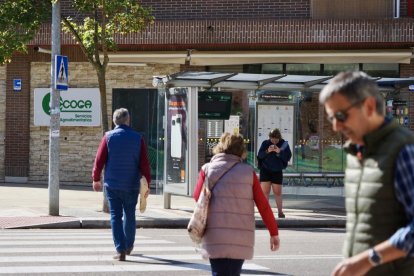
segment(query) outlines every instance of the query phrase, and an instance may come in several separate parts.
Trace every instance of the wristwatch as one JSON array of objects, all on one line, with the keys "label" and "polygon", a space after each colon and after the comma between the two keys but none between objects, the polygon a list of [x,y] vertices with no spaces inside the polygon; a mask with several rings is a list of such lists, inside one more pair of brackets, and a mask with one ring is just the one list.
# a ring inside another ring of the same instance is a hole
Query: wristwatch
[{"label": "wristwatch", "polygon": [[370,263],[374,266],[377,266],[381,264],[382,262],[382,257],[374,248],[370,248],[372,249],[369,249],[369,255],[368,259]]}]

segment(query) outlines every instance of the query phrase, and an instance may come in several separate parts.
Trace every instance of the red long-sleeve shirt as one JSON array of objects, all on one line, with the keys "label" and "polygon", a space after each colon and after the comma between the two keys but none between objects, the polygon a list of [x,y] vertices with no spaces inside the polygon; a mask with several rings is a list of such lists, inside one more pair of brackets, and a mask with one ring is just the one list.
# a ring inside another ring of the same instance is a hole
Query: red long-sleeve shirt
[{"label": "red long-sleeve shirt", "polygon": [[[268,201],[268,200],[264,194],[260,185],[260,182],[255,172],[253,172],[253,195],[255,203],[260,214],[271,236],[278,235],[278,226],[272,210]],[[194,192],[193,196],[196,201],[198,200],[204,184],[205,174],[203,170],[200,170],[199,176]]]},{"label": "red long-sleeve shirt", "polygon": [[[106,135],[104,135],[98,148],[95,160],[93,169],[92,174],[93,181],[100,181],[101,177],[101,173],[106,163],[108,155],[108,151],[107,144]],[[147,148],[144,140],[141,138],[140,161],[139,168],[142,175],[146,178],[148,183],[150,183],[151,179],[150,166],[147,152]]]}]

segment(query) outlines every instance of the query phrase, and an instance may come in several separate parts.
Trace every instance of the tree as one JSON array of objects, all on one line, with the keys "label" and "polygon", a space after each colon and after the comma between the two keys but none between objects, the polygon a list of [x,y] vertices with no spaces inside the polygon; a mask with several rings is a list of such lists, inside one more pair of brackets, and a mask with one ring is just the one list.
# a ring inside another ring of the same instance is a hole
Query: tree
[{"label": "tree", "polygon": [[46,13],[45,11],[50,11],[51,3],[47,1],[29,0],[21,0],[17,1],[13,0],[5,0],[0,2],[0,65],[11,61],[11,57],[15,51],[23,52],[27,52],[26,44],[33,38],[43,22],[50,18],[50,12]]},{"label": "tree", "polygon": [[130,33],[142,31],[148,24],[153,23],[154,18],[151,14],[151,10],[143,7],[135,0],[73,0],[73,7],[80,12],[87,15],[83,17],[83,22],[72,19],[74,18],[62,16],[64,26],[63,30],[71,33],[88,60],[94,67],[97,74],[101,100],[101,105],[102,129],[103,133],[109,130],[108,121],[106,93],[106,71],[109,60],[107,51],[116,50],[115,36],[118,34],[122,35]]},{"label": "tree", "polygon": [[[138,0],[71,0],[74,9],[81,14],[79,19],[62,14],[63,30],[71,34],[82,50],[85,56],[95,69],[97,74],[101,100],[102,133],[109,131],[107,111],[106,90],[106,71],[109,60],[108,51],[116,50],[115,36],[141,31],[154,21],[150,8],[145,8],[140,5]],[[31,0],[0,0],[0,64],[10,61],[14,52],[27,52],[27,44],[34,36],[41,25],[51,18],[51,3],[57,1]]]},{"label": "tree", "polygon": [[[106,86],[106,71],[109,60],[108,51],[116,49],[115,37],[117,33],[123,35],[129,33],[142,31],[146,26],[154,21],[154,17],[151,14],[151,10],[143,7],[135,0],[73,0],[73,6],[76,10],[85,15],[82,22],[69,17],[62,16],[64,26],[63,30],[71,33],[86,57],[96,70],[100,92],[101,104],[102,132],[104,133],[109,130],[107,109]],[[103,212],[109,212],[107,202],[104,194],[103,207]]]},{"label": "tree", "polygon": [[[76,41],[87,59],[93,66],[97,73],[101,102],[102,133],[109,130],[107,109],[106,86],[106,70],[109,62],[108,51],[117,50],[115,38],[117,34],[122,35],[141,31],[154,21],[151,9],[142,7],[137,0],[72,0],[71,3],[74,9],[80,14],[80,18],[73,18],[69,16],[61,15],[63,27],[63,31],[70,33]],[[9,61],[14,51],[27,51],[26,45],[34,36],[43,22],[50,18],[51,4],[57,0],[48,1],[42,0],[0,0],[0,64]],[[104,211],[108,211],[106,199],[104,201]]]}]

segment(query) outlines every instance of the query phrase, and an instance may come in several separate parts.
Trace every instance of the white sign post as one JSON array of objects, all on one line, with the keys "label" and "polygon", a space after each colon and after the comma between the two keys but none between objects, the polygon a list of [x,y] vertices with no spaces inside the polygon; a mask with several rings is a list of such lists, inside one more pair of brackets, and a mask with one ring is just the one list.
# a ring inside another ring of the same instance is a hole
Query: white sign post
[{"label": "white sign post", "polygon": [[60,0],[55,0],[52,5],[52,39],[51,44],[52,44],[51,67],[50,111],[49,130],[49,168],[48,181],[49,203],[49,215],[55,216],[59,216],[59,178],[60,156],[59,139],[60,123],[59,116],[60,118],[59,105],[60,92],[56,85],[57,82],[55,76],[58,74],[56,68],[56,56],[60,55],[61,42],[60,39],[60,26],[61,22],[60,5]]}]

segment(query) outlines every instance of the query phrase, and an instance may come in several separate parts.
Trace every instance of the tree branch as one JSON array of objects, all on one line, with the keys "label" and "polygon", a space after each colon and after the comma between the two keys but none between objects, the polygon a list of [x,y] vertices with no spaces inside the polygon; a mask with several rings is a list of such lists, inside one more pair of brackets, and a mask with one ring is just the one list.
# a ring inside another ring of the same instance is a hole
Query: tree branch
[{"label": "tree branch", "polygon": [[97,67],[97,65],[93,59],[92,55],[88,53],[87,49],[86,49],[80,36],[76,29],[74,28],[70,22],[66,17],[62,17],[62,20],[67,28],[69,29],[71,33],[74,37],[77,42],[78,42],[80,47],[82,51],[85,55],[90,63],[95,67]]},{"label": "tree branch", "polygon": [[109,61],[108,55],[108,51],[106,39],[106,25],[107,23],[106,18],[107,12],[106,14],[106,9],[105,2],[103,2],[102,15],[102,22],[101,26],[102,30],[102,34],[103,34],[101,38],[102,42],[102,50],[104,55],[103,66],[105,69]]},{"label": "tree branch", "polygon": [[98,39],[99,33],[98,14],[98,10],[96,6],[94,4],[94,33],[93,38],[95,47],[94,48],[94,53],[95,59],[100,68],[102,67],[102,64],[100,60],[99,52],[99,48]]}]

